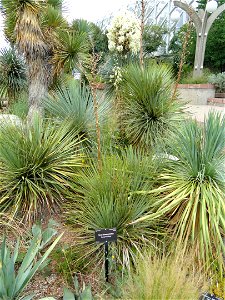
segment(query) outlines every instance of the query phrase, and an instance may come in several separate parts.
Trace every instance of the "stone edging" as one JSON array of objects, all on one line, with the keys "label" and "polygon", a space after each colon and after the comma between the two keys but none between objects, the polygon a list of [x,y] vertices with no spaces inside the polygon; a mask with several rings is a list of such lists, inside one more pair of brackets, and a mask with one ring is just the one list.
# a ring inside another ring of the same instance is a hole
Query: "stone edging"
[{"label": "stone edging", "polygon": [[181,88],[186,89],[213,89],[215,88],[213,84],[178,84],[178,88],[183,89]]}]

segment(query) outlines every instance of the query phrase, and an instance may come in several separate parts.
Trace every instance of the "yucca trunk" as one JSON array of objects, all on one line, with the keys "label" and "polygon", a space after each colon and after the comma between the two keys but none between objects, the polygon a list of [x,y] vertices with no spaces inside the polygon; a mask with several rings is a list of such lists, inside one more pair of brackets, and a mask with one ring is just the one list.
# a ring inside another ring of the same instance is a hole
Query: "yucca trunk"
[{"label": "yucca trunk", "polygon": [[43,115],[43,107],[42,103],[43,99],[47,96],[48,91],[49,79],[48,64],[47,60],[41,59],[37,61],[33,61],[29,62],[29,96],[28,101],[29,105],[28,120],[30,122],[36,114],[41,115]]}]

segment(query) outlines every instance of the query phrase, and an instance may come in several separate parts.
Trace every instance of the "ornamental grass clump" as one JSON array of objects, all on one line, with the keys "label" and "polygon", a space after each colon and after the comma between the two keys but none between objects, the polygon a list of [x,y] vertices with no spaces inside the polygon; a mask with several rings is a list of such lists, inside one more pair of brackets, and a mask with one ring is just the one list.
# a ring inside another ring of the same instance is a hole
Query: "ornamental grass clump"
[{"label": "ornamental grass clump", "polygon": [[161,256],[159,255],[153,255],[149,253],[144,254],[143,257],[139,258],[135,270],[129,276],[128,281],[125,282],[124,286],[123,299],[127,299],[134,300],[138,299],[145,300],[169,300],[174,299],[179,300],[188,300],[199,299],[201,293],[206,291],[206,286],[204,277],[201,273],[196,271],[194,267],[194,260],[191,254],[183,256],[182,252],[174,254]]},{"label": "ornamental grass clump", "polygon": [[157,248],[159,241],[163,231],[162,224],[157,220],[138,223],[137,226],[132,224],[135,220],[148,214],[151,210],[154,200],[147,195],[139,195],[132,193],[137,190],[151,188],[155,171],[151,157],[143,157],[139,154],[130,149],[123,157],[116,156],[104,157],[101,171],[100,173],[95,165],[91,167],[80,177],[75,189],[79,192],[67,208],[67,218],[70,223],[76,226],[77,237],[74,251],[80,256],[80,260],[95,267],[95,263],[101,263],[103,259],[102,245],[96,244],[95,239],[95,230],[107,228],[116,228],[118,237],[116,246],[110,245],[110,251],[112,250],[114,254],[116,262],[124,268],[128,268],[136,259],[137,252],[141,254],[143,247]]},{"label": "ornamental grass clump", "polygon": [[33,219],[44,210],[52,211],[63,202],[65,195],[73,182],[75,177],[79,170],[83,166],[79,140],[74,138],[74,132],[68,132],[68,126],[67,122],[58,127],[52,123],[45,122],[36,117],[32,125],[17,126],[5,126],[0,128],[0,211],[10,211],[13,215],[17,214],[27,221]]},{"label": "ornamental grass clump", "polygon": [[160,140],[160,144],[163,138],[167,136],[176,129],[181,119],[181,106],[176,99],[172,99],[172,93],[174,81],[171,70],[166,65],[148,64],[142,68],[139,64],[130,64],[122,70],[122,79],[119,85],[122,99],[121,102],[121,121],[124,129],[124,133],[130,144],[140,148],[147,149],[154,147]]}]

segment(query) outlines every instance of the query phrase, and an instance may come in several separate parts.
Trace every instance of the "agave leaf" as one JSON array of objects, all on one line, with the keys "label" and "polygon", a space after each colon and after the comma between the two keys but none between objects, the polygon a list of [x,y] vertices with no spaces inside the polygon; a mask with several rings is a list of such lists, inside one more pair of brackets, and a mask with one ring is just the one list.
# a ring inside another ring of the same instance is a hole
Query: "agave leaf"
[{"label": "agave leaf", "polygon": [[75,300],[75,296],[74,295],[69,289],[65,288],[63,289],[64,293],[63,296],[63,300]]},{"label": "agave leaf", "polygon": [[32,294],[28,295],[24,297],[19,299],[20,300],[29,300],[34,299],[32,298],[36,295],[35,294]]},{"label": "agave leaf", "polygon": [[76,294],[80,293],[79,292],[79,284],[77,276],[75,274],[74,279],[74,286]]},{"label": "agave leaf", "polygon": [[47,297],[39,299],[40,300],[57,300],[53,297]]},{"label": "agave leaf", "polygon": [[41,227],[39,225],[35,224],[32,226],[32,233],[34,237],[40,236],[41,232]]},{"label": "agave leaf", "polygon": [[41,235],[37,235],[39,236],[35,236],[31,242],[31,244],[26,254],[20,267],[18,271],[18,281],[20,277],[22,277],[25,271],[32,266],[33,261],[37,254],[38,253],[41,241]]},{"label": "agave leaf", "polygon": [[56,235],[57,234],[57,230],[54,229],[50,227],[47,228],[47,230],[46,228],[42,234],[42,242],[40,246],[41,250],[52,238],[52,237]]},{"label": "agave leaf", "polygon": [[[60,239],[62,237],[63,233],[59,235],[55,240],[49,247],[44,254],[35,264],[27,275],[21,286],[17,286],[18,288],[18,293],[20,293],[23,291],[27,284],[32,278],[37,271],[45,261],[56,245]],[[21,274],[21,269],[19,269],[18,276],[20,273],[20,277],[22,277]],[[38,249],[39,247],[40,243],[39,245],[38,243]]]},{"label": "agave leaf", "polygon": [[92,296],[91,288],[92,287],[88,286],[84,288],[80,295],[81,299],[84,300],[89,300],[93,299]]}]

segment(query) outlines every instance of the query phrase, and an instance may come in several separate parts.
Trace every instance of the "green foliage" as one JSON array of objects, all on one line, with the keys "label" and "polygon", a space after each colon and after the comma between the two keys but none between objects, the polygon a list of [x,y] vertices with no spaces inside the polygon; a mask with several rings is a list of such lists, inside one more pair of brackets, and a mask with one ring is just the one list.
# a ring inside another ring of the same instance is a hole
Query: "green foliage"
[{"label": "green foliage", "polygon": [[58,9],[59,10],[63,9],[62,8],[62,6],[63,0],[47,0],[47,4],[50,6],[51,5],[53,7]]},{"label": "green foliage", "polygon": [[205,57],[205,66],[221,72],[225,70],[225,13],[222,13],[214,22],[208,34]]},{"label": "green foliage", "polygon": [[170,68],[164,65],[150,64],[147,65],[143,68],[136,64],[131,64],[122,71],[122,79],[119,86],[122,98],[122,125],[124,128],[125,136],[131,144],[143,148],[148,149],[156,145],[158,141],[162,142],[163,137],[167,136],[172,131],[176,128],[180,119],[180,104],[174,99],[172,99],[172,93],[174,81],[173,80]]},{"label": "green foliage", "polygon": [[[50,227],[42,232],[41,228],[35,224],[32,228],[33,237],[28,248],[26,253],[20,265],[17,267],[17,260],[19,253],[19,239],[16,244],[13,252],[10,251],[6,244],[6,239],[4,238],[0,248],[0,299],[15,300],[21,299],[24,290],[37,271],[47,264],[47,258],[54,248],[63,234],[56,238],[54,242],[52,243],[52,237],[56,235],[56,231]],[[51,244],[44,253],[44,254],[40,256],[40,253],[50,242]],[[31,299],[34,297],[34,293],[22,299]],[[37,259],[38,254],[40,257]]]},{"label": "green foliage", "polygon": [[85,32],[86,36],[86,37],[89,41],[90,45],[90,54],[94,50],[95,53],[103,53],[108,52],[108,42],[106,34],[103,31],[99,26],[94,23],[88,21],[83,19],[77,19],[72,22],[71,29],[75,32],[80,34]]},{"label": "green foliage", "polygon": [[24,219],[30,219],[34,218],[45,209],[54,210],[55,205],[59,205],[63,200],[80,167],[83,165],[82,160],[82,156],[79,149],[79,143],[78,139],[74,138],[74,132],[69,132],[67,123],[63,123],[60,127],[36,118],[32,126],[27,124],[22,127],[14,126],[1,127],[0,136],[0,211],[10,210],[15,214],[19,213]]},{"label": "green foliage", "polygon": [[90,31],[90,24],[87,20],[83,19],[76,19],[75,21],[74,19],[71,25],[71,28],[74,32],[79,34],[84,33],[85,33],[87,38],[89,39]]},{"label": "green foliage", "polygon": [[[92,295],[91,288],[90,286],[85,287],[85,283],[83,283],[83,287],[81,288],[78,281],[77,276],[75,276],[74,279],[74,285],[75,293],[70,290],[66,288],[64,288],[63,300],[91,300],[93,299]],[[51,297],[46,297],[39,300],[55,300],[55,298]]]},{"label": "green foliage", "polygon": [[[74,252],[73,247],[70,246],[72,245],[65,244],[67,245],[60,246],[55,249],[51,254],[51,260],[57,262],[56,267],[56,272],[60,274],[62,274],[61,275],[68,286],[71,285],[71,281],[72,277],[71,270],[73,269],[74,261],[76,261],[76,255]],[[80,270],[79,269],[78,267],[76,271]]]},{"label": "green foliage", "polygon": [[[225,41],[225,13],[222,13],[214,22],[208,34],[206,48],[204,63],[204,66],[216,71],[220,72],[224,71],[225,63],[225,53],[224,49]],[[187,23],[181,27],[181,29],[174,36],[171,42],[169,50],[170,49],[174,57],[174,61],[175,67],[179,65],[181,50],[183,42],[185,38],[185,35],[187,31]],[[195,51],[196,39],[196,31],[193,25],[191,32],[190,38],[187,45],[186,60],[187,63],[193,66],[194,62]],[[206,1],[204,0],[199,4],[201,8],[205,7]],[[219,1],[219,5],[224,3],[224,0]]]},{"label": "green foliage", "polygon": [[18,97],[17,98],[15,102],[11,104],[8,110],[9,113],[17,116],[22,119],[25,119],[28,113],[28,96],[27,94],[23,94]]},{"label": "green foliage", "polygon": [[194,268],[194,259],[189,256],[182,256],[182,253],[176,255],[172,254],[169,256],[160,256],[152,255],[147,253],[140,259],[139,259],[134,272],[130,274],[127,282],[125,282],[123,299],[128,299],[132,300],[139,299],[145,300],[156,299],[158,300],[183,299],[187,300],[198,299],[201,293],[205,291],[203,288],[204,279]]},{"label": "green foliage", "polygon": [[168,31],[164,26],[160,25],[146,25],[144,29],[143,38],[143,46],[145,54],[150,54],[156,51],[160,47],[165,46],[165,42],[163,39],[163,37]]},{"label": "green foliage", "polygon": [[90,25],[91,31],[91,35],[92,43],[94,47],[94,52],[97,53],[101,53],[103,56],[109,52],[108,47],[108,39],[106,34],[99,26],[94,23],[91,23]]},{"label": "green foliage", "polygon": [[[70,124],[70,128],[76,132],[81,139],[85,142],[90,142],[95,134],[95,121],[94,108],[92,96],[91,92],[89,88],[85,86],[81,86],[80,82],[76,82],[73,78],[72,80],[68,81],[66,85],[58,86],[52,93],[44,102],[44,106],[47,112],[52,116],[56,118],[62,122],[66,119]],[[99,104],[99,119],[100,125],[104,120],[106,118],[109,106],[106,102]]]},{"label": "green foliage", "polygon": [[20,92],[25,90],[27,87],[26,70],[24,62],[22,58],[18,55],[14,49],[3,49],[0,53],[0,97],[5,98],[10,102],[13,102]]},{"label": "green foliage", "polygon": [[[225,118],[215,113],[210,113],[203,126],[194,121],[188,121],[182,129],[177,131],[175,136],[169,138],[169,148],[168,153],[179,159],[177,160],[171,160],[164,168],[160,178],[163,185],[152,192],[158,194],[159,198],[154,204],[159,207],[155,217],[165,215],[170,219],[170,226],[178,240],[178,244],[182,244],[187,252],[189,245],[194,247],[196,256],[201,264],[203,264],[207,271],[214,269],[218,271],[224,270],[224,261],[225,247],[223,241],[223,237],[225,230],[225,204],[224,200],[225,186],[225,171],[224,167],[225,163]],[[153,215],[148,218],[152,220]]]},{"label": "green foliage", "polygon": [[76,275],[74,278],[74,285],[75,293],[74,293],[69,290],[70,289],[64,288],[64,293],[63,300],[91,300],[93,299],[92,297],[91,288],[92,287],[88,286],[86,288],[85,283],[82,288],[80,286]]},{"label": "green foliage", "polygon": [[209,80],[210,76],[210,71],[208,69],[204,69],[203,71],[203,75],[197,77],[193,77],[193,72],[191,72],[181,79],[180,83],[185,84],[204,84],[210,82]]},{"label": "green foliage", "polygon": [[120,157],[116,155],[109,157],[104,157],[103,165],[100,173],[94,165],[88,169],[79,179],[75,189],[78,193],[68,206],[66,212],[69,223],[76,225],[77,239],[74,251],[79,254],[82,261],[93,266],[101,263],[103,258],[101,245],[95,243],[94,234],[96,229],[117,227],[117,245],[111,249],[117,263],[124,268],[129,267],[136,259],[136,254],[142,252],[143,247],[147,246],[152,248],[157,247],[158,240],[162,233],[162,223],[149,220],[145,222],[134,224],[135,220],[149,213],[153,204],[154,200],[145,195],[135,194],[135,191],[152,187],[152,183],[155,170],[154,162],[150,157],[146,157],[130,149]]},{"label": "green foliage", "polygon": [[52,60],[55,69],[55,73],[59,75],[63,68],[66,73],[71,73],[76,68],[80,69],[82,64],[84,64],[87,62],[89,49],[90,49],[89,44],[86,33],[83,32],[79,33],[72,31],[64,30],[60,30],[57,32],[58,44],[56,48],[55,48]]},{"label": "green foliage", "polygon": [[[170,53],[172,54],[173,66],[176,75],[178,73],[180,61],[181,59],[182,50],[185,39],[185,37],[187,33],[188,28],[188,24],[184,24],[179,30],[177,33],[176,32],[170,42],[169,49]],[[185,60],[186,66],[184,66],[182,72],[183,70],[184,75],[186,75],[185,68],[189,67],[187,71],[188,72],[190,72],[190,67],[192,68],[194,61],[195,52],[196,38],[196,32],[194,26],[192,25],[190,34],[190,38],[188,39],[185,54]]]},{"label": "green foliage", "polygon": [[215,85],[217,91],[222,93],[225,92],[225,72],[221,72],[223,73],[213,74],[210,76],[209,77],[209,82]]},{"label": "green foliage", "polygon": [[57,35],[56,33],[59,28],[62,29],[68,28],[68,25],[66,21],[63,17],[61,11],[56,7],[52,5],[47,5],[47,7],[42,11],[41,18],[41,27],[44,34],[46,38],[46,43],[50,43],[50,46],[56,46],[53,44],[57,44],[58,40]]},{"label": "green foliage", "polygon": [[223,279],[220,278],[216,280],[214,278],[212,285],[210,289],[210,292],[220,299],[225,299],[225,277],[221,278]]}]

